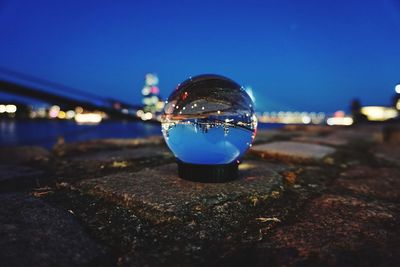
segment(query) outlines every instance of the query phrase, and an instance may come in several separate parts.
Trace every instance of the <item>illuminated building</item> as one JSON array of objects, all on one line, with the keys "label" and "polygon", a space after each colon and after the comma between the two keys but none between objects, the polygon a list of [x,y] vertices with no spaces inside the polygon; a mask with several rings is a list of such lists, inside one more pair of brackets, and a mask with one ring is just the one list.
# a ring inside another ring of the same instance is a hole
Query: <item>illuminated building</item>
[{"label": "illuminated building", "polygon": [[[164,102],[160,99],[159,94],[160,91],[158,86],[159,80],[157,76],[157,75],[149,73],[150,74],[146,74],[145,79],[145,85],[141,91],[143,96],[142,102],[144,105],[143,110],[145,114],[147,113],[154,114],[157,112],[163,111],[162,110],[164,106]],[[146,115],[147,120],[151,116],[147,115]]]},{"label": "illuminated building", "polygon": [[320,124],[325,123],[326,116],[323,112],[316,113],[318,112],[302,112],[282,111],[276,112],[265,112],[261,114],[257,114],[259,121],[263,123],[271,123],[294,124]]},{"label": "illuminated building", "polygon": [[361,108],[361,113],[365,115],[369,121],[384,121],[395,118],[398,116],[398,111],[394,108],[390,107],[378,106],[366,106]]}]

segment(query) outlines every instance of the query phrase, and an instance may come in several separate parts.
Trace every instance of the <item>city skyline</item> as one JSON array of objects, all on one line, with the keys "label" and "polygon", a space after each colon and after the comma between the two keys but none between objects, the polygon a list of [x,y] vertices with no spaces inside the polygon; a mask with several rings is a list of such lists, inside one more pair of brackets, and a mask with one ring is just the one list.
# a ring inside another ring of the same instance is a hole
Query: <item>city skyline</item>
[{"label": "city skyline", "polygon": [[87,3],[54,3],[50,1],[31,3],[20,1],[6,1],[0,7],[0,33],[3,39],[0,43],[1,66],[102,96],[129,101],[133,104],[140,104],[144,75],[150,71],[159,75],[161,95],[166,98],[177,84],[190,76],[205,73],[214,73],[226,76],[245,86],[252,86],[258,110],[296,110],[333,112],[339,109],[348,110],[352,98],[359,98],[363,105],[389,105],[394,92],[395,85],[400,82],[400,54],[397,47],[400,42],[400,5],[395,0],[386,0],[381,2],[367,1],[361,5],[356,1],[326,2],[311,1],[301,4],[294,1],[286,1],[266,3],[255,1],[243,3],[222,1],[197,3],[157,2],[113,4],[109,2],[103,2],[93,6]]}]

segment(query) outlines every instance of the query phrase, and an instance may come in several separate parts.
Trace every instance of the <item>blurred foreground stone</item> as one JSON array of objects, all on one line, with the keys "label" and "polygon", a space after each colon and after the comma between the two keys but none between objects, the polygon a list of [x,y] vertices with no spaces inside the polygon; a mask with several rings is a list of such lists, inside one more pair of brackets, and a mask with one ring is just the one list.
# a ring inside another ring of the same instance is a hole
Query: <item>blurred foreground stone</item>
[{"label": "blurred foreground stone", "polygon": [[259,131],[252,153],[248,153],[240,167],[238,180],[222,184],[204,184],[185,181],[177,177],[176,163],[160,136],[144,139],[110,139],[58,145],[51,152],[37,147],[25,147],[0,149],[0,235],[0,264],[6,266],[400,266],[400,148],[397,144],[398,126],[392,125],[367,125],[349,128],[317,126],[288,126],[280,130]]},{"label": "blurred foreground stone", "polygon": [[60,210],[53,207],[39,199],[19,193],[7,193],[5,194],[0,194],[0,201],[1,205],[0,214],[0,257],[2,266],[86,266],[91,263],[95,264],[95,260],[102,256],[104,249],[91,239],[87,235],[82,228],[69,212]]}]

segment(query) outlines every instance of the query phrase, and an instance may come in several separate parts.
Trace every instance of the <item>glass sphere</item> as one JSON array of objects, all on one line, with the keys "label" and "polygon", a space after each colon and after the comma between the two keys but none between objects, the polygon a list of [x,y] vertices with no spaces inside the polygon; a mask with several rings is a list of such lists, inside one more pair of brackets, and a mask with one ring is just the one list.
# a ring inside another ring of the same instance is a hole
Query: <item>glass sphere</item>
[{"label": "glass sphere", "polygon": [[257,126],[257,119],[254,113],[254,105],[250,97],[242,87],[233,81],[225,77],[217,75],[200,75],[189,79],[178,85],[166,102],[162,119],[162,132],[167,144],[174,154],[176,158],[185,163],[211,165],[236,163],[250,147],[255,137]]}]

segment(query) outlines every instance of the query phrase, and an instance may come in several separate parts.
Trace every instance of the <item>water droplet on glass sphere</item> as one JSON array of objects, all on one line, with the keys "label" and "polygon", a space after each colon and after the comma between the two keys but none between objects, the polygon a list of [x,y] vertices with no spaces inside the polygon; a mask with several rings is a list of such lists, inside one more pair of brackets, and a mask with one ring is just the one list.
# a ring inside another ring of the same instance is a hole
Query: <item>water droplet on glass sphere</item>
[{"label": "water droplet on glass sphere", "polygon": [[200,75],[187,80],[180,84],[169,97],[162,118],[162,131],[167,144],[177,158],[183,163],[207,165],[217,165],[236,163],[250,147],[254,139],[257,127],[257,121],[253,108],[254,104],[246,92],[242,90],[240,85],[229,79],[218,75]]}]

